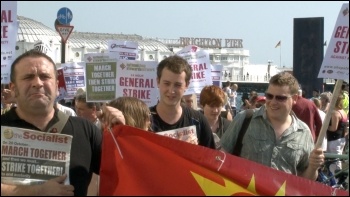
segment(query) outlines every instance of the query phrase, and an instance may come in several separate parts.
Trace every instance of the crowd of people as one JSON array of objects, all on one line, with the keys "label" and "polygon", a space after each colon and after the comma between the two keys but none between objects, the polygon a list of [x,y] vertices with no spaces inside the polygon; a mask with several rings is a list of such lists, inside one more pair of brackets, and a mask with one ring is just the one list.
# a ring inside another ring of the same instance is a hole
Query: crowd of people
[{"label": "crowd of people", "polygon": [[[237,98],[238,84],[227,82],[223,88],[213,85],[204,87],[199,96],[199,105],[194,101],[198,100],[195,95],[184,95],[190,84],[192,70],[186,60],[179,56],[175,55],[166,58],[159,63],[157,69],[157,86],[159,90],[159,100],[155,106],[148,107],[142,100],[132,97],[119,97],[107,103],[87,102],[85,91],[78,92],[74,100],[74,108],[65,107],[57,102],[58,90],[58,82],[56,66],[50,57],[38,51],[30,50],[21,55],[13,62],[11,68],[10,85],[2,89],[2,106],[1,125],[17,127],[45,132],[52,132],[51,126],[63,120],[62,116],[68,117],[60,133],[73,136],[71,149],[69,175],[70,185],[63,185],[67,173],[47,181],[41,185],[19,185],[1,184],[1,195],[98,195],[98,178],[101,156],[102,132],[104,127],[119,124],[129,125],[146,131],[155,133],[195,125],[198,139],[198,145],[227,152],[232,154],[238,145],[241,150],[239,156],[272,168],[312,180],[316,180],[318,172],[324,161],[324,152],[341,154],[344,148],[348,125],[348,91],[345,86],[337,100],[323,145],[328,144],[323,147],[315,147],[325,113],[329,110],[329,106],[324,106],[330,102],[332,95],[328,93],[322,93],[318,96],[311,99],[302,98],[297,79],[291,74],[287,72],[281,72],[271,77],[265,96],[259,96],[255,91],[251,91],[248,99],[244,101],[244,106],[240,112],[237,111]],[[248,111],[253,112],[249,125],[244,125]],[[239,138],[242,127],[246,127],[243,138]],[[341,168],[341,164],[337,164],[337,169]]]}]

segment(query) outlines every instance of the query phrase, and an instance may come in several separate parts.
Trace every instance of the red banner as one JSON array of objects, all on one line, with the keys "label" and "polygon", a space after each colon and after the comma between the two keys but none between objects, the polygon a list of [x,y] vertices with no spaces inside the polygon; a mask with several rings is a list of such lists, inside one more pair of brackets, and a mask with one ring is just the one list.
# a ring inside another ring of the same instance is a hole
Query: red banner
[{"label": "red banner", "polygon": [[349,196],[348,191],[337,190],[317,182],[292,175],[264,166],[260,164],[219,151],[158,135],[131,127],[127,126],[115,126],[112,131],[104,130],[103,146],[100,175],[100,195],[219,195],[315,195],[319,196],[328,195],[336,195]]}]

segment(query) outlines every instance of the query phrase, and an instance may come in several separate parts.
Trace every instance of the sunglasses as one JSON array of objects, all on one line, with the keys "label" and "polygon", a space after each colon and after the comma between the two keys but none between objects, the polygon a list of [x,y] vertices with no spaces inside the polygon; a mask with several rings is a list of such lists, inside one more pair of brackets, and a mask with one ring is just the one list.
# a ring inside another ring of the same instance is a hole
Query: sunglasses
[{"label": "sunglasses", "polygon": [[280,102],[284,102],[289,98],[293,96],[286,96],[278,95],[274,95],[269,93],[265,93],[265,95],[266,99],[271,100],[273,100],[274,97],[276,101]]}]

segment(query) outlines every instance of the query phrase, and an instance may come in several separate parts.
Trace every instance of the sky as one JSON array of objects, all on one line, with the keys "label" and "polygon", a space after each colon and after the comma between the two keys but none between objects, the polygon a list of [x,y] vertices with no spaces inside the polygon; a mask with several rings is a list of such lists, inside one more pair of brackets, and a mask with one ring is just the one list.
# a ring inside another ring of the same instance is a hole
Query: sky
[{"label": "sky", "polygon": [[[250,64],[266,64],[270,60],[275,65],[281,65],[287,67],[293,67],[293,24],[294,18],[301,18],[324,17],[324,40],[328,42],[332,34],[341,6],[346,1],[291,1],[287,2],[251,1],[244,2],[236,1],[164,1],[160,2],[148,1],[105,1],[18,1],[17,8],[17,14],[38,21],[53,29],[58,10],[63,7],[69,8],[73,14],[73,19],[71,23],[74,27],[74,31],[83,32],[136,34],[145,37],[175,39],[182,37],[230,39],[243,39],[243,49],[250,51]],[[281,41],[281,47],[274,48],[279,41]]]}]

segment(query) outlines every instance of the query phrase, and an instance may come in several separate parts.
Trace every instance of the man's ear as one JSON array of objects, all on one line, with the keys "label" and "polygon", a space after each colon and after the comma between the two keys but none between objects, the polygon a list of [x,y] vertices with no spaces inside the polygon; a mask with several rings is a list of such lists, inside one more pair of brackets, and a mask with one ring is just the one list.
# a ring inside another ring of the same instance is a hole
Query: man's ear
[{"label": "man's ear", "polygon": [[57,88],[56,94],[56,98],[59,97],[60,94],[58,84],[59,84],[59,80],[57,80],[56,83],[56,90]]},{"label": "man's ear", "polygon": [[11,91],[11,97],[14,98],[15,96],[15,91],[16,85],[12,82],[9,83],[9,88]]},{"label": "man's ear", "polygon": [[293,104],[297,104],[296,103],[298,99],[298,95],[296,94],[292,96]]}]

